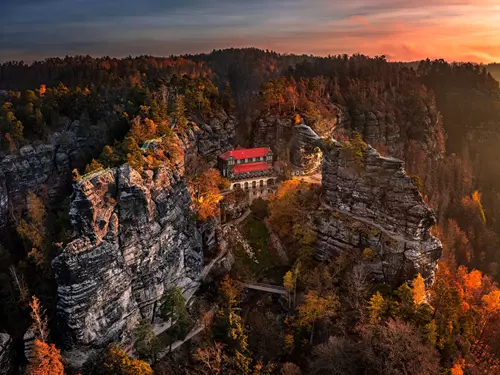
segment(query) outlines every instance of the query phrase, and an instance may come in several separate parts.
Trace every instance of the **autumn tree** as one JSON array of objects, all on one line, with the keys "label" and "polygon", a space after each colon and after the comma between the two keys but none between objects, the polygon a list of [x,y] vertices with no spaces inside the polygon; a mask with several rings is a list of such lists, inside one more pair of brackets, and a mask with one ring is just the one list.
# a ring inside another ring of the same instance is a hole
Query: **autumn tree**
[{"label": "autumn tree", "polygon": [[399,320],[390,320],[384,325],[378,326],[374,326],[362,332],[363,347],[365,348],[362,354],[362,362],[365,364],[366,368],[370,368],[373,374],[394,375],[406,374],[411,375],[435,375],[439,374],[439,361],[437,351],[429,345],[422,343],[422,339],[420,333],[417,328],[410,324]]},{"label": "autumn tree", "polygon": [[103,165],[94,159],[92,159],[91,163],[88,164],[85,169],[85,174],[88,174],[103,168]]},{"label": "autumn tree", "polygon": [[383,297],[380,293],[381,292],[376,292],[371,298],[368,305],[370,323],[373,324],[377,324],[380,320],[383,314],[385,306],[385,301]]},{"label": "autumn tree", "polygon": [[291,325],[300,329],[306,329],[310,334],[310,342],[312,343],[314,331],[314,326],[317,320],[330,317],[334,315],[339,307],[339,302],[337,296],[333,295],[329,295],[324,297],[318,295],[317,291],[310,291],[305,295],[304,303],[297,308],[297,314],[292,320]]},{"label": "autumn tree", "polygon": [[426,302],[426,293],[425,282],[423,278],[420,273],[419,273],[413,281],[412,289],[412,293],[414,304],[419,305],[425,302]]},{"label": "autumn tree", "polygon": [[121,146],[123,152],[126,156],[126,160],[129,165],[134,169],[140,173],[143,169],[144,164],[144,160],[142,152],[139,146],[136,141],[133,137],[126,137]]},{"label": "autumn tree", "polygon": [[28,210],[26,219],[22,219],[17,228],[18,234],[24,239],[26,246],[30,249],[29,256],[38,267],[47,272],[49,271],[50,267],[45,241],[45,222],[47,215],[46,207],[42,199],[32,192],[28,192],[27,196]]},{"label": "autumn tree", "polygon": [[35,339],[29,363],[26,370],[26,375],[64,375],[64,369],[60,352],[53,344],[49,344],[39,339]]},{"label": "autumn tree", "polygon": [[32,319],[32,324],[31,328],[38,340],[44,343],[47,342],[49,332],[48,329],[48,320],[46,316],[46,312],[41,305],[39,300],[36,296],[32,296],[32,300],[29,305],[31,309],[30,315]]},{"label": "autumn tree", "polygon": [[220,186],[224,183],[224,179],[221,176],[218,170],[211,168],[196,176],[190,183],[191,194],[195,212],[199,215],[200,220],[205,221],[219,214],[219,203],[223,198],[220,192]]},{"label": "autumn tree", "polygon": [[150,366],[150,365],[145,362],[131,358],[130,356],[116,345],[112,345],[107,349],[102,367],[106,370],[106,375],[153,375],[153,371]]}]

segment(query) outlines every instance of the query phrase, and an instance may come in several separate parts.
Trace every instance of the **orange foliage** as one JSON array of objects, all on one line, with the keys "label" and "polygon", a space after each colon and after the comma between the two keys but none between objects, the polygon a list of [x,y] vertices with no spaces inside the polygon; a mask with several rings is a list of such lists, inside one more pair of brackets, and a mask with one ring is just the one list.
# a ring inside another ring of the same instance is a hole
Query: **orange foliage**
[{"label": "orange foliage", "polygon": [[190,184],[190,188],[194,209],[197,213],[201,221],[205,221],[212,217],[219,215],[219,203],[223,198],[220,192],[219,186],[223,185],[223,179],[218,170],[211,168],[194,179]]},{"label": "orange foliage", "polygon": [[48,344],[36,339],[33,346],[32,359],[29,364],[27,370],[28,375],[64,375],[64,369],[60,352],[53,344]]},{"label": "orange foliage", "polygon": [[45,311],[41,305],[39,300],[36,296],[32,296],[32,300],[29,305],[31,309],[30,315],[33,321],[31,329],[32,329],[36,337],[43,342],[46,342],[48,337],[48,322],[46,316]]},{"label": "orange foliage", "polygon": [[490,293],[482,297],[482,301],[484,309],[484,311],[488,313],[489,314],[495,314],[499,312],[500,310],[500,290],[495,290]]},{"label": "orange foliage", "polygon": [[451,375],[462,375],[464,374],[462,368],[463,367],[459,364],[455,364],[451,369]]},{"label": "orange foliage", "polygon": [[153,375],[153,372],[149,364],[143,361],[135,360],[129,356],[122,350],[115,345],[111,345],[107,350],[106,357],[104,363],[104,367],[109,371],[114,374],[131,375]]},{"label": "orange foliage", "polygon": [[476,290],[482,287],[482,274],[481,272],[477,270],[472,270],[465,278],[465,286],[470,290]]}]

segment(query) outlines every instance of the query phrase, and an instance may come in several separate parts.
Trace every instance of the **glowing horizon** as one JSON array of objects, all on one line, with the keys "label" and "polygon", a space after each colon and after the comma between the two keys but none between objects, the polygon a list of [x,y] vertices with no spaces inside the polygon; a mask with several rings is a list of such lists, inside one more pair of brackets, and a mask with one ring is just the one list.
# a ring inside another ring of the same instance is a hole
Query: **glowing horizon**
[{"label": "glowing horizon", "polygon": [[311,54],[318,55],[363,53],[370,56],[385,55],[391,61],[410,61],[441,58],[451,61],[469,61],[485,63],[500,61],[500,6],[492,0],[417,0],[410,2],[403,0],[353,0],[348,3],[336,0],[256,0],[252,3],[236,0],[149,0],[142,2],[107,0],[4,0],[0,22],[4,31],[0,35],[0,61],[21,60],[30,61],[47,57],[80,54],[98,56],[156,55],[161,56],[207,52],[216,49],[246,47],[250,46],[285,53]]}]

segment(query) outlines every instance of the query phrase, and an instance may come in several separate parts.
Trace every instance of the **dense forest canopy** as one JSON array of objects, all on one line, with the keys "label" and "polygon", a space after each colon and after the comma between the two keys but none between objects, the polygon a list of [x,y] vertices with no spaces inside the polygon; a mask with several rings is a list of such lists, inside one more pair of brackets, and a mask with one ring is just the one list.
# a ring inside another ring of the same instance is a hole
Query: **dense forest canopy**
[{"label": "dense forest canopy", "polygon": [[[156,367],[157,374],[290,374],[366,374],[365,368],[372,368],[375,374],[499,374],[500,293],[496,284],[500,279],[500,162],[498,144],[500,137],[500,93],[497,64],[488,66],[427,60],[412,64],[388,62],[384,56],[342,55],[325,57],[286,55],[255,49],[230,49],[199,55],[164,58],[146,56],[122,58],[80,56],[48,59],[34,63],[12,62],[0,64],[0,157],[17,154],[24,145],[45,143],[72,122],[79,121],[82,140],[89,136],[83,129],[93,126],[103,130],[106,146],[79,161],[88,167],[75,170],[74,180],[101,168],[116,167],[126,162],[137,171],[154,171],[166,163],[173,168],[185,158],[180,140],[187,138],[196,122],[208,122],[220,113],[238,118],[240,139],[251,147],[258,122],[268,119],[302,119],[322,136],[335,135],[366,147],[361,138],[375,140],[377,150],[405,160],[406,168],[437,215],[438,224],[434,229],[444,244],[444,256],[434,285],[426,288],[420,275],[398,288],[370,284],[356,265],[356,258],[370,257],[370,248],[319,266],[313,256],[315,236],[310,215],[318,208],[321,192],[312,186],[294,181],[284,182],[269,203],[254,207],[254,216],[263,220],[266,216],[287,248],[288,255],[293,261],[283,280],[289,294],[300,297],[300,302],[289,302],[285,319],[272,320],[272,306],[266,316],[248,308],[252,329],[260,327],[259,335],[246,330],[240,313],[241,293],[236,282],[226,277],[221,283],[216,298],[222,308],[216,320],[212,338],[205,340],[183,368],[174,357]],[[65,193],[53,198],[42,189],[26,194],[26,205],[14,212],[0,242],[0,330],[9,332],[20,346],[25,329],[37,323],[36,360],[28,368],[45,367],[48,373],[63,373],[59,350],[50,343],[60,341],[55,315],[55,286],[51,262],[71,236],[68,214],[70,180]],[[227,182],[204,160],[196,160],[193,167],[185,167],[197,220],[205,221],[217,215],[216,209]],[[144,362],[132,359],[117,346],[109,347],[84,374],[151,374],[153,370]],[[142,361],[156,362],[157,348],[147,321],[136,327]],[[178,290],[167,294],[173,308],[164,314],[188,320]],[[153,152],[141,148],[150,140],[159,140]],[[260,223],[252,222],[261,233],[268,234]],[[266,354],[263,344],[275,349]],[[21,353],[15,359],[22,364]]]}]

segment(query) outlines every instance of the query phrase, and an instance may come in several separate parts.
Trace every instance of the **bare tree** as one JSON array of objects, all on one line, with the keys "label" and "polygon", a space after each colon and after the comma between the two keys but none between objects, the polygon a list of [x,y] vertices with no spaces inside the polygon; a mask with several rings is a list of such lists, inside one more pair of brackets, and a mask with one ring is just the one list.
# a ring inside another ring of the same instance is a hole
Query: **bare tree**
[{"label": "bare tree", "polygon": [[356,343],[345,337],[331,337],[328,341],[315,347],[313,351],[314,358],[310,366],[311,374],[320,375],[353,375],[358,373],[361,364],[359,351]]}]

